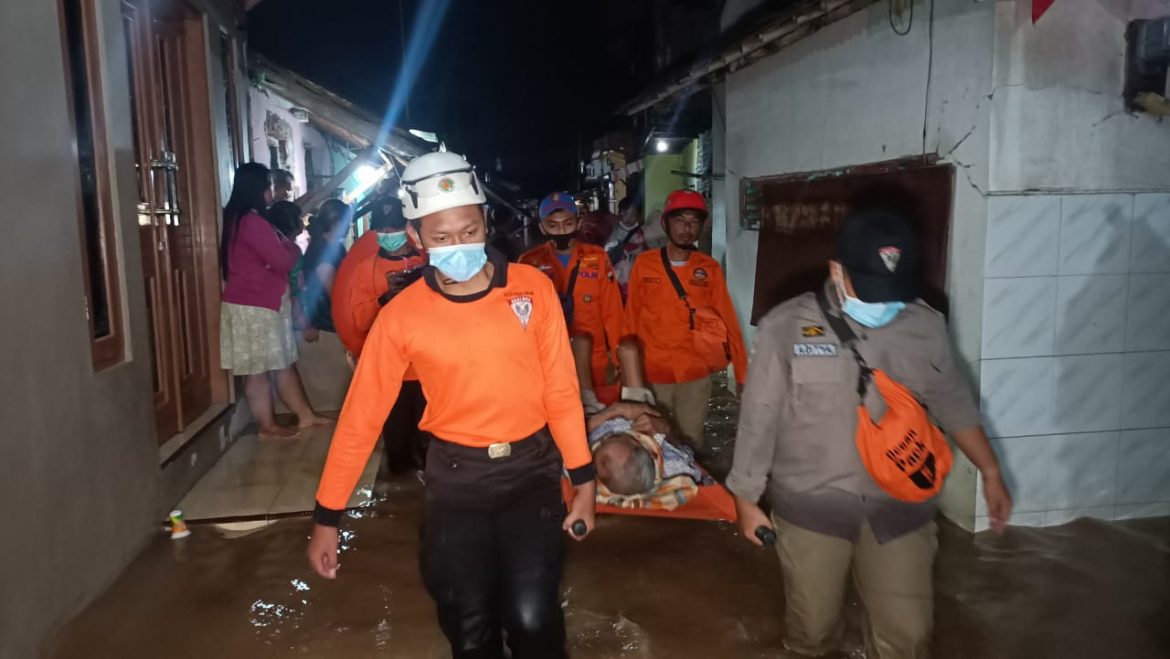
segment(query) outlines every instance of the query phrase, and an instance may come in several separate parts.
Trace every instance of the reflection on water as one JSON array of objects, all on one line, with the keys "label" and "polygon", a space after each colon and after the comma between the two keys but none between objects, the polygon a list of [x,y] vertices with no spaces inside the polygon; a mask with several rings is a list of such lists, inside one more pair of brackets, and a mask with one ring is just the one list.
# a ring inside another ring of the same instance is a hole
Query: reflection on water
[{"label": "reflection on water", "polygon": [[702,458],[702,463],[716,479],[723,481],[730,471],[733,457],[735,432],[738,419],[738,402],[731,390],[725,373],[720,373],[713,376],[714,382],[705,430],[706,434],[706,453]]},{"label": "reflection on water", "polygon": [[[161,535],[104,596],[62,631],[47,655],[56,659],[191,657],[221,659],[260,659],[295,656],[359,659],[449,657],[418,573],[416,552],[422,488],[412,474],[394,483],[388,499],[346,519],[339,578],[330,582],[311,575],[303,554],[311,521],[289,518],[246,535],[225,537],[208,526],[194,525],[191,538],[174,542]],[[946,659],[1112,658],[1149,659],[1170,657],[1170,518],[1119,523],[1084,520],[1052,529],[1011,528],[1004,537],[972,536],[947,523],[942,523],[937,573],[935,657]],[[595,533],[585,543],[570,543],[563,597],[569,643],[574,659],[665,657],[780,657],[783,611],[782,585],[776,557],[741,540],[732,525],[697,521],[602,517]],[[713,432],[707,467],[722,478],[730,464],[734,400],[719,386],[708,428]],[[852,598],[847,615],[854,640],[861,606]]]}]

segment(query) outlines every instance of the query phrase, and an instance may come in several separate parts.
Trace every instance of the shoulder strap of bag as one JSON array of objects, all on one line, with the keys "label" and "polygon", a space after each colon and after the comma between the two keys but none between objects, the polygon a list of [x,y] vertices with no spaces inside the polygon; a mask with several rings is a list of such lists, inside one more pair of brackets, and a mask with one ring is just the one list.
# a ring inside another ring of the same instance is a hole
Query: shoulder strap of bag
[{"label": "shoulder strap of bag", "polygon": [[690,305],[684,288],[674,271],[667,252],[667,247],[660,248],[660,254],[665,271],[673,286],[677,295],[687,308],[689,313],[690,330],[695,328],[694,317],[695,311]]},{"label": "shoulder strap of bag", "polygon": [[616,265],[623,255],[626,246],[634,234],[639,228],[636,228],[631,230],[611,248],[606,252],[612,264]]},{"label": "shoulder strap of bag", "polygon": [[566,295],[568,299],[573,299],[574,293],[578,278],[580,266],[580,261],[579,257],[577,262],[572,269],[569,275],[569,282]]},{"label": "shoulder strap of bag", "polygon": [[831,312],[826,293],[823,286],[816,290],[817,303],[831,328],[844,346],[848,347],[854,356],[859,366],[859,375],[857,389],[859,396],[864,400],[865,393],[872,371],[867,364],[857,349],[858,336],[841,316],[835,315]]}]

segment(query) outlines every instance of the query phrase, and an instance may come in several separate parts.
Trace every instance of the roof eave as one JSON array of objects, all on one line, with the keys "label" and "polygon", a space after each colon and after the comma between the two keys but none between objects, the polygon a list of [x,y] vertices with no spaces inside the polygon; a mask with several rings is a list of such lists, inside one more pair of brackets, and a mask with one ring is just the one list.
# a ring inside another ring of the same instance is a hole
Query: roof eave
[{"label": "roof eave", "polygon": [[716,50],[716,54],[708,59],[688,63],[674,68],[640,94],[619,106],[617,114],[634,115],[684,93],[704,88],[722,80],[729,74],[777,52],[807,37],[825,27],[875,3],[880,0],[813,0],[774,13],[763,18],[744,33],[740,31],[728,37]]}]

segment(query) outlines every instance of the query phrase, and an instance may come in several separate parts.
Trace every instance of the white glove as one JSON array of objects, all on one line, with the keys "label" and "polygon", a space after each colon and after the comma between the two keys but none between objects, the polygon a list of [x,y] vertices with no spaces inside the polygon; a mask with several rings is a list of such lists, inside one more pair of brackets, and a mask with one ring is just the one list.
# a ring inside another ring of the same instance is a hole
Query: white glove
[{"label": "white glove", "polygon": [[623,386],[621,390],[621,401],[642,402],[652,406],[657,405],[652,391],[646,388],[636,387],[625,387]]},{"label": "white glove", "polygon": [[581,393],[581,399],[583,404],[584,410],[587,415],[592,415],[604,410],[606,406],[600,403],[594,391],[592,390],[583,390]]}]

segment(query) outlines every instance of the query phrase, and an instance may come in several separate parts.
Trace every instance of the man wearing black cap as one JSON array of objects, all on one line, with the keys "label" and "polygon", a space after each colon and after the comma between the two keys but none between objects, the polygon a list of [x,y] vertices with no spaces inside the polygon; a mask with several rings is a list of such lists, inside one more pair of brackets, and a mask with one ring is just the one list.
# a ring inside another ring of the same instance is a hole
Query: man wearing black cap
[{"label": "man wearing black cap", "polygon": [[[838,237],[837,258],[829,262],[830,277],[820,292],[795,297],[769,312],[759,323],[756,350],[742,400],[733,467],[726,484],[736,497],[740,528],[750,541],[761,545],[755,534],[760,527],[774,528],[785,582],[786,616],[785,647],[801,655],[818,656],[838,649],[843,630],[842,611],[847,578],[852,575],[866,611],[865,640],[870,659],[919,658],[928,655],[933,616],[932,567],[937,546],[934,502],[914,503],[893,498],[875,482],[863,463],[857,445],[860,363],[881,370],[910,391],[982,474],[990,527],[1001,533],[1010,516],[1011,501],[981,423],[973,393],[954,363],[944,318],[917,298],[921,255],[916,231],[906,217],[882,211],[862,211],[847,218]],[[864,390],[864,405],[879,426],[887,408],[881,394],[872,385]],[[773,516],[768,517],[757,504],[766,490]],[[834,323],[857,338],[845,342],[833,328]]]}]

